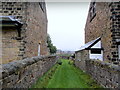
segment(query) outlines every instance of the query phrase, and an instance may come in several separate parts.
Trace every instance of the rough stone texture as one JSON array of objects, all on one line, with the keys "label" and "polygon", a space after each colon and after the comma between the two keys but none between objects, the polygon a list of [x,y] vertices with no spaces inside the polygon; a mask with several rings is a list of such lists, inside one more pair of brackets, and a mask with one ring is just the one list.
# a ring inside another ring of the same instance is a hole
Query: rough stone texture
[{"label": "rough stone texture", "polygon": [[[12,61],[15,60],[19,60],[30,57],[37,56],[38,56],[38,47],[40,42],[41,44],[40,50],[41,55],[48,55],[47,40],[47,19],[45,3],[33,2],[2,2],[2,4],[0,4],[2,10],[0,12],[3,16],[15,16],[16,19],[21,19],[19,20],[23,22],[22,32],[21,30],[21,36],[19,39],[18,37],[15,29],[13,29],[10,33],[10,30],[3,29],[2,38],[6,37],[5,41],[3,38],[2,44],[3,48],[2,59],[3,63],[7,63]],[[13,55],[14,59],[11,58],[11,54]],[[15,37],[17,38],[13,38],[13,36]],[[9,53],[10,52],[12,53]]]},{"label": "rough stone texture", "polygon": [[2,64],[10,62],[14,60],[19,60],[18,52],[19,53],[20,53],[19,49],[20,43],[20,41],[15,39],[16,36],[17,38],[17,34],[18,34],[16,29],[15,28],[11,28],[11,29],[2,30],[2,61],[3,59],[2,63],[4,63]]},{"label": "rough stone texture", "polygon": [[38,54],[38,46],[41,41],[41,55],[47,55],[47,50],[48,52],[47,47],[47,23],[46,12],[43,12],[40,8],[40,7],[39,3],[28,3],[27,11],[28,13],[27,18],[28,16],[27,20],[26,24],[27,22],[27,26],[26,35],[25,41],[27,41],[26,46],[25,44],[26,48],[25,50],[26,54],[25,52],[25,57],[30,57],[39,55]]},{"label": "rough stone texture", "polygon": [[2,2],[0,5],[1,5],[1,9],[0,14],[2,14],[4,16],[15,16],[15,18],[20,19],[26,18],[25,17],[25,11],[26,7],[25,3],[19,2]]},{"label": "rough stone texture", "polygon": [[92,76],[93,80],[94,79],[100,84],[104,87],[109,88],[119,88],[120,84],[120,67],[118,65],[110,64],[112,63],[107,63],[97,60],[85,60],[83,65],[83,61],[79,61],[75,60],[75,66],[83,70]]},{"label": "rough stone texture", "polygon": [[85,71],[85,60],[86,60],[90,57],[88,56],[89,54],[88,50],[81,50],[83,51],[79,51],[75,52],[75,63],[78,63],[76,64],[78,68],[78,65],[81,69]]},{"label": "rough stone texture", "polygon": [[56,56],[45,56],[43,57],[35,57],[24,59],[25,60],[14,61],[7,64],[3,64],[2,67],[2,69],[0,71],[2,71],[2,78],[0,78],[0,85],[3,85],[1,86],[0,87],[5,88],[30,88],[32,84],[33,85],[36,81],[39,77],[40,77],[46,72],[55,64],[57,60]]},{"label": "rough stone texture", "polygon": [[89,59],[89,51],[87,50],[82,50],[80,51],[76,51],[75,54],[75,59],[79,61],[83,61]]},{"label": "rough stone texture", "polygon": [[111,3],[111,8],[110,6],[111,10],[111,19],[110,17],[111,23],[111,28],[112,36],[111,34],[112,39],[112,43],[111,47],[112,49],[111,54],[112,52],[112,56],[111,60],[114,61],[120,61],[118,58],[118,46],[116,42],[117,39],[120,39],[120,0],[119,2],[115,2]]},{"label": "rough stone texture", "polygon": [[[119,61],[118,58],[118,48],[116,43],[116,39],[120,39],[120,32],[119,27],[120,23],[119,25],[120,19],[119,21],[120,17],[119,16],[120,10],[119,8],[120,2],[116,3],[106,2],[96,2],[96,8],[95,6],[96,12],[96,16],[92,19],[91,20],[90,13],[90,9],[89,11],[87,20],[85,30],[85,43],[86,43],[99,37],[101,37],[102,46],[104,49],[103,54],[104,52],[103,57],[105,58],[102,58],[106,61],[110,62],[114,62]],[[90,6],[91,8],[92,4],[92,2]]]}]

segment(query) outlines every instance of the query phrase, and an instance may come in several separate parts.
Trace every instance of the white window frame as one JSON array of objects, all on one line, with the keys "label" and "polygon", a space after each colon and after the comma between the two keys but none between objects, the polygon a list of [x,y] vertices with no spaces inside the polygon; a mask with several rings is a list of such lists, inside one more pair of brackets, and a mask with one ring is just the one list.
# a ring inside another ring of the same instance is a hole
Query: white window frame
[{"label": "white window frame", "polygon": [[[89,58],[92,59],[98,59],[102,61],[103,61],[103,50],[101,50],[101,54],[93,53],[95,54],[91,53],[91,50],[89,50]],[[93,46],[90,48],[101,48],[101,40],[98,42]]]}]

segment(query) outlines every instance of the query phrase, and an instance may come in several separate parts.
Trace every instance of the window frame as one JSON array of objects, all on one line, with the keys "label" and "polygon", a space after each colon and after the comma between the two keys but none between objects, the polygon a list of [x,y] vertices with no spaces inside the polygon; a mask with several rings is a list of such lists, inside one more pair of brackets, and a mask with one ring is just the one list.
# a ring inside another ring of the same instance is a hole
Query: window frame
[{"label": "window frame", "polygon": [[90,12],[90,22],[93,20],[96,15],[96,2],[92,2],[91,5],[89,12]]},{"label": "window frame", "polygon": [[102,51],[103,50],[98,49],[100,50],[95,49],[97,50],[93,49],[91,51],[90,49],[90,54],[102,54],[101,50]]}]

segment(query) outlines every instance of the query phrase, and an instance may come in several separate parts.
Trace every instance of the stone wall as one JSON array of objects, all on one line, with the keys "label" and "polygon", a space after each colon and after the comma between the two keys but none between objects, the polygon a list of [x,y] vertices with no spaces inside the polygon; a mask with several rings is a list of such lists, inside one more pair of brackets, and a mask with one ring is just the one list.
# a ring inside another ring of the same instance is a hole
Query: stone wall
[{"label": "stone wall", "polygon": [[36,81],[40,77],[46,72],[55,64],[57,60],[56,56],[47,56],[45,57],[35,57],[29,58],[22,60],[11,62],[7,64],[3,64],[2,67],[2,69],[0,69],[0,73],[2,73],[2,76],[0,76],[0,87],[3,88],[30,88]]},{"label": "stone wall", "polygon": [[24,57],[28,57],[37,56],[38,54],[38,49],[39,43],[41,43],[40,46],[41,52],[40,50],[41,55],[47,55],[48,50],[47,47],[47,18],[45,10],[44,13],[40,7],[40,4],[35,2],[30,2],[32,3],[28,3],[27,6],[27,19],[26,21],[27,25],[25,35],[25,41],[26,41],[25,45],[26,49],[25,47],[25,53]]},{"label": "stone wall", "polygon": [[20,40],[17,40],[14,38],[18,37],[18,33],[16,29],[14,28],[5,28],[7,29],[2,29],[2,64],[4,64],[10,62],[14,60],[18,60],[21,58],[18,56],[20,52],[19,49],[21,42],[20,44]]},{"label": "stone wall", "polygon": [[98,82],[98,83],[104,87],[109,88],[117,88],[119,87],[120,89],[120,67],[117,65],[112,64],[103,62],[98,60],[85,60],[84,63],[86,64],[81,64],[84,62],[82,61],[75,61],[75,66],[83,70],[92,76],[92,78]]},{"label": "stone wall", "polygon": [[112,52],[111,50],[112,56],[112,58],[109,58],[113,61],[120,61],[118,58],[118,48],[117,41],[115,40],[120,39],[120,27],[119,29],[120,25],[120,1],[118,2],[112,2],[110,5],[111,15],[110,19],[111,21],[111,28],[112,36],[111,34],[112,40],[112,44],[111,46],[112,50],[111,48]]},{"label": "stone wall", "polygon": [[79,61],[83,61],[87,59],[89,59],[89,51],[87,50],[83,50],[79,51],[76,51],[75,54],[75,59]]},{"label": "stone wall", "polygon": [[0,14],[4,16],[15,16],[16,19],[23,19],[25,16],[26,11],[25,13],[26,8],[26,4],[21,2],[3,2],[0,4],[1,8]]},{"label": "stone wall", "polygon": [[78,67],[82,70],[85,71],[86,69],[85,64],[86,66],[85,61],[81,61],[75,60],[74,62],[76,67]]},{"label": "stone wall", "polygon": [[85,71],[85,59],[86,61],[89,57],[89,53],[88,50],[83,50],[81,51],[76,51],[75,54],[75,64],[76,66],[81,68],[81,69]]},{"label": "stone wall", "polygon": [[[104,49],[103,54],[104,52],[103,57],[103,59],[109,62],[114,62],[119,61],[118,58],[118,47],[116,43],[116,39],[119,39],[120,37],[120,30],[117,28],[119,28],[120,16],[119,17],[120,10],[119,8],[120,2],[113,3],[109,2],[95,2],[95,6],[93,4],[93,3],[92,1],[90,7],[87,20],[85,30],[85,43],[89,42],[99,37],[101,37],[102,46]],[[93,6],[94,6],[94,11],[95,13],[94,17],[91,18],[91,8],[93,8]]]},{"label": "stone wall", "polygon": [[[11,55],[16,56],[16,60],[19,60],[24,59],[29,57],[29,58],[34,56],[38,56],[38,49],[39,43],[41,43],[40,48],[41,48],[40,51],[41,55],[48,55],[49,53],[47,46],[47,22],[46,7],[44,2],[12,2],[4,2],[0,3],[0,4],[0,9],[3,9],[0,11],[0,15],[7,16],[15,16],[15,19],[21,19],[19,20],[23,22],[23,24],[21,32],[21,38],[20,36],[19,41],[15,38],[14,37],[14,41],[18,41],[20,44],[19,46],[15,46],[16,43],[15,42],[11,42],[11,44],[19,49],[19,51],[18,52],[11,50],[10,49],[11,49],[6,43],[10,42],[10,41],[12,37],[12,33],[8,32],[7,31],[5,38],[9,40],[5,40],[1,42],[4,42],[2,46],[3,46],[2,48],[4,48],[4,45],[5,43],[6,45],[5,47],[9,49],[9,52],[10,52],[14,53]],[[5,57],[7,53],[9,57],[10,56],[8,52],[4,50],[4,53],[2,53]],[[5,63],[15,60],[10,57],[8,58],[8,62]],[[3,36],[2,34],[3,38],[4,38],[4,33]],[[4,61],[4,57],[2,60]],[[17,36],[17,33],[16,34]]]}]

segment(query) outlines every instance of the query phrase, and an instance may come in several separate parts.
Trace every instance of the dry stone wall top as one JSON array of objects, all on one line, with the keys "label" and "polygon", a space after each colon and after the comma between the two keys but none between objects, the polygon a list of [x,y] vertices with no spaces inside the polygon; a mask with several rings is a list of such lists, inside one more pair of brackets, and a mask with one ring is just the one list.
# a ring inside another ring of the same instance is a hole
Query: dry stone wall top
[{"label": "dry stone wall top", "polygon": [[4,64],[2,65],[2,69],[0,71],[2,74],[2,76],[0,78],[1,87],[4,88],[29,88],[35,83],[37,79],[50,69],[56,62],[57,60],[56,56],[43,56],[41,57],[35,57],[29,58],[22,60],[20,60],[8,63],[9,64]]},{"label": "dry stone wall top", "polygon": [[[119,88],[120,84],[120,67],[119,65],[115,65],[110,63],[103,62],[98,60],[92,60],[78,61],[76,59],[75,64],[75,65],[86,72],[92,76],[92,78],[93,78],[100,84],[104,87],[109,88]],[[84,65],[83,63],[84,61]]]}]

